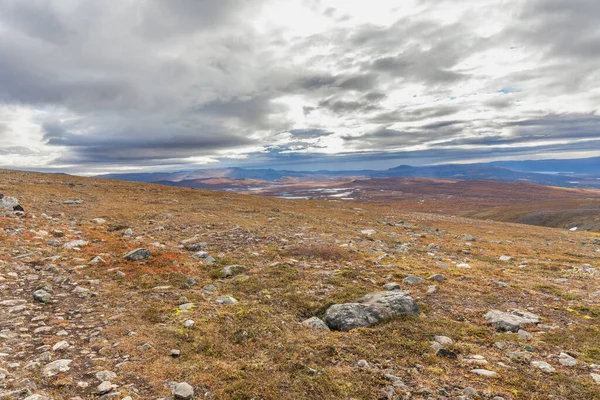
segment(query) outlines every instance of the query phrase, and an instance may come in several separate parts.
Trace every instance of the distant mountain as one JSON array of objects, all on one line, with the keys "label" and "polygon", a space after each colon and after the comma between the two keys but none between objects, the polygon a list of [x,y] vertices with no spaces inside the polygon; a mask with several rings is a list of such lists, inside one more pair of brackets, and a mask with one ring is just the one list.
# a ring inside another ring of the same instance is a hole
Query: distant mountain
[{"label": "distant mountain", "polygon": [[501,161],[488,163],[489,165],[500,166],[516,170],[532,172],[555,173],[571,174],[590,175],[596,175],[600,174],[600,157],[592,157],[594,158],[578,159],[563,159],[541,160],[515,161]]},{"label": "distant mountain", "polygon": [[403,165],[386,170],[320,171],[294,171],[267,169],[228,168],[216,169],[203,169],[191,171],[182,171],[167,173],[130,173],[101,175],[97,177],[134,181],[158,183],[177,186],[200,188],[221,188],[229,186],[238,187],[250,182],[236,182],[240,180],[275,182],[287,179],[306,180],[326,180],[348,177],[378,178],[385,177],[414,177],[471,180],[489,180],[507,182],[527,182],[550,186],[575,187],[600,187],[600,157],[593,158],[562,160],[502,161],[488,163],[466,164],[450,164],[418,167]]}]

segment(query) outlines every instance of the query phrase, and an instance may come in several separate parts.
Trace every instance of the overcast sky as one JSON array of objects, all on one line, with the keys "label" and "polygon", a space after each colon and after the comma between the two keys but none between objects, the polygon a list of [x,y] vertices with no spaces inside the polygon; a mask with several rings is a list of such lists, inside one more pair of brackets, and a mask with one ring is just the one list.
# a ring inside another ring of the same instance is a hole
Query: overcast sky
[{"label": "overcast sky", "polygon": [[588,157],[600,155],[600,0],[367,0],[0,0],[0,167],[52,170],[86,174],[125,171],[155,171],[237,165],[297,169],[387,168],[396,165],[507,159]]}]

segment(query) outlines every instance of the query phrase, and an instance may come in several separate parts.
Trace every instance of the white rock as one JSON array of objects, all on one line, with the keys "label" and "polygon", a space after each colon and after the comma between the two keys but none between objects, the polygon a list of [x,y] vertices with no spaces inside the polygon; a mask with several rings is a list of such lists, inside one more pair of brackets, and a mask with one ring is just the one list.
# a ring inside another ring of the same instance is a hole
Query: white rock
[{"label": "white rock", "polygon": [[496,377],[497,375],[497,373],[496,372],[484,369],[474,369],[470,372],[481,376],[490,377]]},{"label": "white rock", "polygon": [[193,398],[194,394],[194,390],[192,386],[185,382],[181,382],[176,384],[173,390],[173,395],[176,400],[189,400]]},{"label": "white rock", "polygon": [[52,377],[60,373],[69,371],[70,369],[69,365],[72,363],[72,360],[66,359],[62,359],[51,362],[44,367],[42,371],[42,375],[46,377]]},{"label": "white rock", "polygon": [[545,372],[550,373],[555,371],[555,368],[551,366],[551,365],[544,361],[532,361],[531,364],[532,366],[536,367]]},{"label": "white rock", "polygon": [[53,351],[58,351],[66,349],[69,347],[69,343],[66,341],[59,341],[61,342],[57,342],[52,348]]},{"label": "white rock", "polygon": [[563,365],[569,367],[573,367],[577,365],[577,360],[571,356],[565,353],[560,353],[559,358],[559,363]]}]

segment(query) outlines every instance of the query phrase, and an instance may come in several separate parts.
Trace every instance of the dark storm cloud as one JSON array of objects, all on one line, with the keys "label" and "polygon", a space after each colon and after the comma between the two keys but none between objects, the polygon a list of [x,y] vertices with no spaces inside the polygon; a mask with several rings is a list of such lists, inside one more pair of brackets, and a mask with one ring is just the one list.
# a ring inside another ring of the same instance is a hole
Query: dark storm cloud
[{"label": "dark storm cloud", "polygon": [[252,144],[252,141],[245,137],[219,132],[206,132],[202,135],[196,135],[190,132],[180,132],[172,133],[175,127],[164,127],[165,131],[160,133],[155,125],[147,130],[137,127],[130,130],[111,134],[100,132],[95,132],[91,134],[75,134],[70,132],[58,123],[47,123],[43,125],[44,138],[49,145],[71,148],[72,152],[61,159],[62,162],[95,164],[105,162],[109,163],[118,162],[137,162],[147,160],[173,160],[190,157],[207,156],[216,150],[229,149]]}]

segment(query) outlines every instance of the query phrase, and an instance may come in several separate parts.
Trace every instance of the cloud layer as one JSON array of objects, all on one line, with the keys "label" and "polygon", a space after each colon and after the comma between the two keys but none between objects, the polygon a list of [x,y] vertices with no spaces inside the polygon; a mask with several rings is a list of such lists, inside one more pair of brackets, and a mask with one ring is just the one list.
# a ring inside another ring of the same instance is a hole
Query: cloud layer
[{"label": "cloud layer", "polygon": [[90,173],[130,169],[155,170],[238,164],[298,168],[388,167],[400,163],[429,163],[514,157],[518,158],[567,157],[600,155],[600,27],[595,16],[600,15],[600,3],[594,0],[479,0],[445,0],[348,2],[341,0],[219,0],[109,0],[104,2],[65,0],[0,0],[0,166],[59,170]]}]

